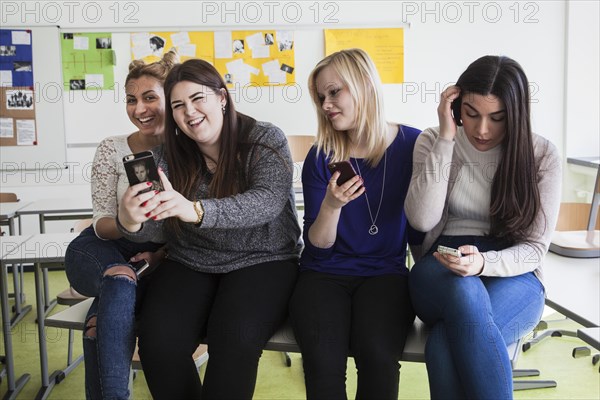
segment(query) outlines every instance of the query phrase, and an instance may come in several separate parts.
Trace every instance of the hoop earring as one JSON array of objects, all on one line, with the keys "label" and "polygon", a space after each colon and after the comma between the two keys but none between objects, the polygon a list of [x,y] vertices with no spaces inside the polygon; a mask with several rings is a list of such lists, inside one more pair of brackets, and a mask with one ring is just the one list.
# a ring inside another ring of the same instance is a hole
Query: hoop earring
[{"label": "hoop earring", "polygon": [[178,136],[179,136],[179,132],[178,128],[175,128],[175,135]]}]

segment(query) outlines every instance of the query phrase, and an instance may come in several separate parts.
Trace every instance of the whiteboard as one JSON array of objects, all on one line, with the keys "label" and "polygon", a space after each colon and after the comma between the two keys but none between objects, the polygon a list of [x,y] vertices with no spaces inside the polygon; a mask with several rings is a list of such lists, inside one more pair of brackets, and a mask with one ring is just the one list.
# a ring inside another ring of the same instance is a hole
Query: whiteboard
[{"label": "whiteboard", "polygon": [[[63,100],[64,96],[61,63],[56,61],[60,56],[59,28],[55,26],[49,27],[31,27],[32,43],[32,61],[35,97],[34,109],[35,109],[37,137],[37,145],[31,146],[0,146],[0,169],[4,171],[52,169],[65,168],[66,158],[66,145]],[[3,27],[3,29],[23,29],[23,27]]]}]

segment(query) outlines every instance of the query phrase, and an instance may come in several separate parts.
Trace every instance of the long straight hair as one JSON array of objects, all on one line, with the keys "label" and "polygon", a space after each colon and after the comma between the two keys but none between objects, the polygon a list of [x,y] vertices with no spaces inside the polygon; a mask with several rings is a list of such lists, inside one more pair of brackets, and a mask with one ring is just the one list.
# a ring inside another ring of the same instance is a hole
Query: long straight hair
[{"label": "long straight hair", "polygon": [[471,93],[482,95],[493,95],[503,102],[506,112],[506,133],[502,145],[504,150],[492,183],[490,210],[490,236],[507,239],[510,243],[525,241],[533,227],[536,216],[540,209],[540,195],[537,184],[538,180],[538,173],[535,161],[530,118],[530,100],[528,79],[520,65],[510,58],[501,56],[484,56],[473,62],[459,78],[457,82],[462,94]]},{"label": "long straight hair", "polygon": [[335,129],[322,109],[322,102],[319,98],[316,83],[318,75],[325,68],[330,66],[350,92],[354,104],[355,114],[355,124],[358,140],[365,140],[368,154],[366,159],[371,166],[376,166],[384,155],[386,148],[387,125],[383,103],[382,87],[379,75],[374,64],[366,52],[360,49],[349,49],[339,51],[328,56],[319,62],[310,74],[308,81],[309,92],[317,111],[318,127],[316,142],[318,149],[323,151],[335,162],[348,159],[351,150],[348,135]]},{"label": "long straight hair", "polygon": [[[198,59],[191,59],[174,67],[170,72],[165,81],[164,87],[166,103],[168,108],[165,117],[165,156],[169,169],[169,177],[174,189],[191,201],[196,201],[196,193],[200,185],[204,180],[208,170],[206,162],[196,142],[183,133],[177,133],[178,127],[173,117],[173,111],[171,107],[171,96],[174,86],[178,83],[184,81],[193,82],[211,89],[216,97],[222,95],[227,99],[223,118],[223,124],[220,135],[220,146],[216,169],[208,185],[209,189],[209,195],[214,198],[222,198],[237,194],[245,190],[247,186],[246,177],[246,162],[249,152],[248,135],[257,122],[252,118],[243,114],[236,112],[232,98],[218,71],[208,62]],[[178,220],[169,218],[174,221],[169,224],[174,226]]]}]

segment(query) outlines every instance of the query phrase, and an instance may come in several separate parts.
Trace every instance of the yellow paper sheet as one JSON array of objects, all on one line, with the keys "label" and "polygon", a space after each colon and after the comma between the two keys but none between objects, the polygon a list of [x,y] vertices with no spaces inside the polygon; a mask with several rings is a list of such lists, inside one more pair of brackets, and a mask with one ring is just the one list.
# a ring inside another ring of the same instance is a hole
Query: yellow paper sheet
[{"label": "yellow paper sheet", "polygon": [[404,80],[404,55],[403,32],[403,28],[384,28],[382,29],[333,29],[325,30],[325,51],[327,55],[343,49],[356,48],[360,48],[366,51],[374,62],[380,75],[382,83],[402,83]]}]

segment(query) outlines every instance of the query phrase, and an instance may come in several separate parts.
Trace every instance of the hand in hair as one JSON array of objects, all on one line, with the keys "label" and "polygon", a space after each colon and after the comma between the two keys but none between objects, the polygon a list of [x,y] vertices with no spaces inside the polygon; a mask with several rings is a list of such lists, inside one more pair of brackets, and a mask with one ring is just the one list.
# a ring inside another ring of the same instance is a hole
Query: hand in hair
[{"label": "hand in hair", "polygon": [[484,259],[477,247],[470,245],[463,245],[457,249],[462,253],[462,257],[458,257],[448,254],[442,254],[437,251],[433,253],[434,257],[445,267],[455,274],[463,277],[477,275],[483,271],[484,263]]},{"label": "hand in hair", "polygon": [[198,216],[194,207],[194,203],[186,198],[181,194],[173,189],[172,185],[163,171],[159,168],[158,172],[165,191],[160,192],[146,203],[148,210],[146,216],[155,220],[163,220],[170,217],[174,217],[179,219],[184,222],[197,222]]},{"label": "hand in hair", "polygon": [[440,137],[447,140],[454,140],[457,130],[457,126],[452,113],[452,102],[460,96],[460,88],[457,86],[451,86],[442,92],[437,110],[438,114],[440,129]]}]

